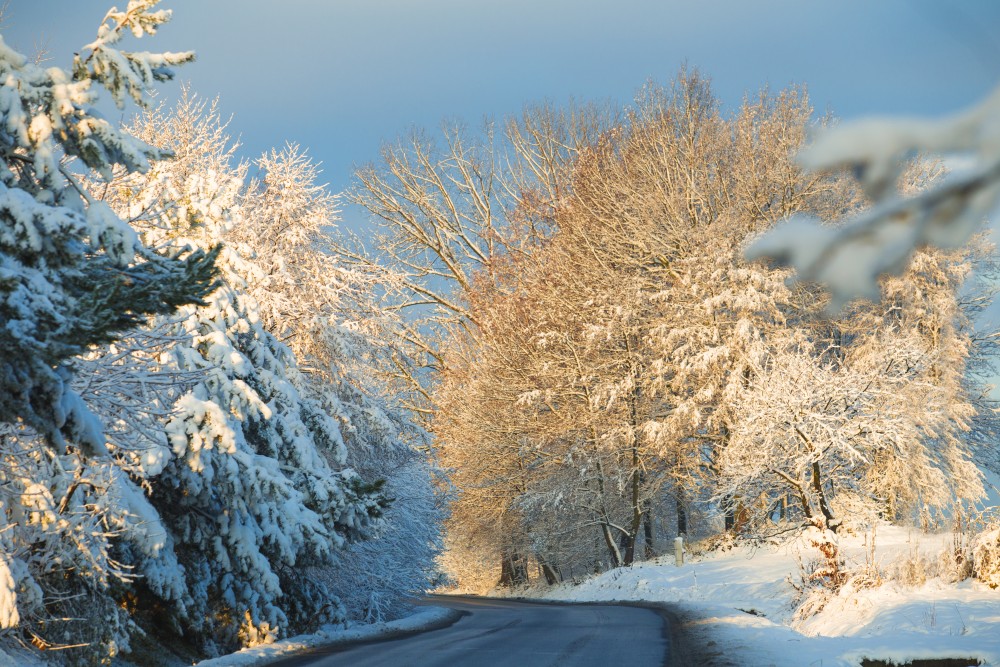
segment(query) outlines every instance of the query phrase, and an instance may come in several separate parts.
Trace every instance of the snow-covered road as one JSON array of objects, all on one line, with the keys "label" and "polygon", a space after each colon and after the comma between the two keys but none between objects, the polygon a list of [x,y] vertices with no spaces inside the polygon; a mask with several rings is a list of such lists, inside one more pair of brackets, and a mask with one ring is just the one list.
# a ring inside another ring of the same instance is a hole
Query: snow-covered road
[{"label": "snow-covered road", "polygon": [[447,606],[464,612],[464,617],[450,627],[397,640],[332,647],[270,663],[284,667],[382,666],[401,667],[452,667],[457,665],[529,667],[542,666],[604,667],[625,662],[632,667],[667,665],[669,650],[665,617],[651,609],[606,605],[571,605],[543,604],[484,598],[434,596],[434,606]]}]

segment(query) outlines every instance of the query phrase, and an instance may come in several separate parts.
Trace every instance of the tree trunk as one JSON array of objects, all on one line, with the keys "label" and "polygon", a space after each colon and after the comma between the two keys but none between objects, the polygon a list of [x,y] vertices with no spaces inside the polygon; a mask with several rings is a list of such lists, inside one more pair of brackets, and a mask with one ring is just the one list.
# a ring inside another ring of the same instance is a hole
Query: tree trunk
[{"label": "tree trunk", "polygon": [[548,585],[554,585],[562,581],[562,577],[558,567],[549,563],[545,560],[541,560],[540,565],[542,573]]},{"label": "tree trunk", "polygon": [[828,503],[824,492],[822,486],[821,472],[819,462],[817,461],[812,463],[812,482],[813,490],[817,495],[821,511],[825,519],[827,528],[836,533],[840,523],[836,520]]},{"label": "tree trunk", "polygon": [[650,559],[655,557],[654,536],[654,531],[651,507],[647,501],[643,515],[644,552],[644,559]]},{"label": "tree trunk", "polygon": [[[732,497],[727,496],[723,505],[724,510],[724,530],[728,532],[732,532],[736,525],[736,512],[734,506]],[[678,525],[680,522],[678,519]]]},{"label": "tree trunk", "polygon": [[[601,514],[597,517],[601,528],[602,536],[608,548],[612,568],[616,568],[621,566],[621,554],[616,544],[609,524],[608,515],[608,511],[605,504],[605,488],[603,470],[598,453],[596,460],[598,494]],[[596,444],[597,440],[596,431],[592,428],[592,442]]]},{"label": "tree trunk", "polygon": [[633,474],[632,505],[633,515],[628,534],[623,536],[625,543],[625,551],[623,559],[623,565],[630,566],[634,563],[635,548],[643,516],[643,512],[639,498],[639,474],[636,470]]},{"label": "tree trunk", "polygon": [[612,567],[615,568],[622,566],[622,555],[615,541],[610,526],[605,522],[601,523],[602,534],[609,551],[609,555],[612,563]]},{"label": "tree trunk", "polygon": [[525,558],[516,551],[503,555],[501,565],[501,575],[498,585],[502,587],[512,587],[528,583],[527,563]]},{"label": "tree trunk", "polygon": [[[636,545],[643,515],[643,504],[641,500],[641,490],[644,482],[641,465],[639,446],[639,427],[638,404],[641,396],[639,385],[636,381],[629,402],[630,417],[632,430],[631,455],[631,462],[632,468],[630,501],[632,513],[632,519],[629,528],[623,561],[623,565],[630,566],[634,563]],[[627,333],[625,339],[626,350],[631,361],[633,345]]]}]

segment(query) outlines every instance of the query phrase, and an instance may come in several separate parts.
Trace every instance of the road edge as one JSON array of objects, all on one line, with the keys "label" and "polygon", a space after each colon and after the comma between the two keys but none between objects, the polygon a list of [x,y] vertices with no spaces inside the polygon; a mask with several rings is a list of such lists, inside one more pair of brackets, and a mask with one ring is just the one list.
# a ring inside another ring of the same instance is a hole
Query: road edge
[{"label": "road edge", "polygon": [[702,662],[691,650],[691,643],[684,631],[684,622],[677,612],[665,603],[653,601],[620,601],[616,604],[649,609],[658,613],[664,620],[663,634],[668,643],[668,652],[662,667],[689,667],[693,665],[700,665],[706,667],[708,663]]},{"label": "road edge", "polygon": [[[325,655],[332,649],[341,648],[373,642],[389,641],[449,627],[459,620],[466,613],[445,607],[425,606],[420,612],[394,621],[328,631],[321,631],[311,635],[302,635],[277,642],[198,662],[194,667],[279,667],[283,666],[290,667],[313,656]],[[421,615],[433,617],[423,621],[418,621]]]}]

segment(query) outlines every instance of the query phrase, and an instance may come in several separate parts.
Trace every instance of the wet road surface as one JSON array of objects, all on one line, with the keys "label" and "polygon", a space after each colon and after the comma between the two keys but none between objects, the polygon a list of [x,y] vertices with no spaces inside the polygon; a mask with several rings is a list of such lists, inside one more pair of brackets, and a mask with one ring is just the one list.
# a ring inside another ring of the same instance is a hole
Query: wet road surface
[{"label": "wet road surface", "polygon": [[282,667],[375,667],[476,667],[480,666],[517,667],[605,667],[617,665],[632,667],[659,667],[667,663],[668,649],[666,619],[656,611],[637,607],[589,604],[585,605],[563,605],[456,596],[436,596],[427,600],[427,604],[450,607],[466,614],[450,627],[397,639],[327,647],[270,664]]}]

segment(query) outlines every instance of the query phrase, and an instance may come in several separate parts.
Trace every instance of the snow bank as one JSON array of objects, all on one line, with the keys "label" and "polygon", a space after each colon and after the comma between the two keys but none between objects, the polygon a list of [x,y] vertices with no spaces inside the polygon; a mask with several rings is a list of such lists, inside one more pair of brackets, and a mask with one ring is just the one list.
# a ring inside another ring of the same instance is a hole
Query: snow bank
[{"label": "snow bank", "polygon": [[[382,623],[357,626],[345,629],[332,626],[328,626],[314,634],[297,636],[270,644],[250,648],[228,655],[199,662],[195,667],[241,667],[247,665],[262,665],[272,661],[307,649],[347,643],[392,637],[445,627],[456,621],[462,614],[458,611],[440,607],[423,607],[414,614],[398,620]],[[0,657],[0,667],[4,665]]]},{"label": "snow bank", "polygon": [[[799,562],[815,558],[818,554],[799,539],[781,546],[754,550],[742,548],[695,558],[678,568],[671,558],[663,558],[604,573],[575,585],[567,584],[540,592],[540,597],[578,602],[623,600],[671,603],[689,640],[706,647],[726,664],[791,666],[858,666],[862,658],[887,659],[900,663],[923,658],[978,658],[983,664],[1000,665],[1000,592],[971,579],[953,584],[934,577],[917,586],[891,581],[875,588],[857,590],[847,586],[816,615],[796,621],[792,582],[799,582]],[[900,562],[922,558],[933,561],[952,540],[951,534],[928,535],[898,527],[879,527],[874,551],[869,549],[869,536],[847,536],[840,541],[849,568],[869,563],[888,573]]]}]

